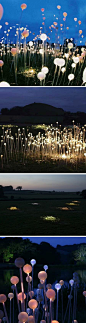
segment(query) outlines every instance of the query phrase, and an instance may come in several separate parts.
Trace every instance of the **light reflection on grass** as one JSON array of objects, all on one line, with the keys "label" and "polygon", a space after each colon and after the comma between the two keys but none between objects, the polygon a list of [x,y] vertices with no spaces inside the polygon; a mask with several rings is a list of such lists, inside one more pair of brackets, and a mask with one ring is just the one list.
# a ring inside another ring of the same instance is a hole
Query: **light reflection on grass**
[{"label": "light reflection on grass", "polygon": [[61,220],[57,217],[58,218],[51,216],[47,216],[42,218],[44,219],[42,220],[54,222],[56,221],[60,221]]}]

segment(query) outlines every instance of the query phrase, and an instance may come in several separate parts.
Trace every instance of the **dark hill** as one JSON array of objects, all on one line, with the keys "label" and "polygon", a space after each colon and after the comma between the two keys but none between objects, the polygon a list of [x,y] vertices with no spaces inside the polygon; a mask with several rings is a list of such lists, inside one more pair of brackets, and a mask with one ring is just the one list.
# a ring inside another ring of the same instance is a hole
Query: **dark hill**
[{"label": "dark hill", "polygon": [[9,110],[10,109],[2,109],[1,112],[2,115],[16,115],[37,116],[53,116],[64,115],[64,110],[60,108],[56,108],[50,105],[41,103],[35,103],[34,101],[34,103],[26,105],[27,106],[22,107],[18,106],[14,107]]}]

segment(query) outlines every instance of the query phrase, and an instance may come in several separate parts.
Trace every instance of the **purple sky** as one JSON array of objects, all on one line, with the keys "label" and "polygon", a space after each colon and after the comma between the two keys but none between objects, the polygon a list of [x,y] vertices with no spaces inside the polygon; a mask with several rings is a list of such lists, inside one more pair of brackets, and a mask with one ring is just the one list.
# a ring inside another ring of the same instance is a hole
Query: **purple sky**
[{"label": "purple sky", "polygon": [[15,188],[18,186],[22,186],[23,189],[30,190],[43,190],[47,191],[47,190],[51,191],[53,190],[60,191],[73,192],[77,191],[81,191],[84,189],[86,189],[86,174],[82,175],[76,174],[78,175],[72,174],[49,174],[0,174],[0,185],[6,186],[7,185],[11,185]]},{"label": "purple sky", "polygon": [[2,107],[3,108],[8,108],[10,109],[11,107],[19,105],[22,106],[35,102],[46,103],[54,106],[59,108],[63,108],[64,110],[73,112],[82,111],[86,112],[86,88],[84,87],[35,87],[13,87],[9,88],[0,88],[0,111]]}]

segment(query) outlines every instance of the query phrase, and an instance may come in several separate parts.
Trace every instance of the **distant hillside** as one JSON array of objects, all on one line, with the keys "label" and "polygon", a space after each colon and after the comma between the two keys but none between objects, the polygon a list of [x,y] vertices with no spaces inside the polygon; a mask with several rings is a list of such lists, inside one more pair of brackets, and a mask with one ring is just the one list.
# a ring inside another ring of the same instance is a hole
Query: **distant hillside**
[{"label": "distant hillside", "polygon": [[29,124],[44,124],[42,123],[49,124],[54,124],[58,121],[61,125],[72,125],[72,121],[75,120],[75,124],[79,124],[80,123],[82,125],[86,124],[86,113],[84,112],[77,111],[76,113],[73,113],[69,111],[67,112],[60,108],[57,108],[47,104],[39,103],[35,103],[29,104],[23,107],[17,106],[10,109],[10,110],[6,108],[2,109],[1,108],[0,123],[3,124],[7,124],[8,122],[12,124],[22,125]]},{"label": "distant hillside", "polygon": [[16,115],[37,116],[53,116],[64,115],[64,110],[60,108],[56,108],[50,105],[41,103],[35,103],[34,101],[34,103],[26,105],[27,106],[22,107],[18,106],[14,107],[9,110],[10,109],[2,109],[1,112],[2,115]]}]

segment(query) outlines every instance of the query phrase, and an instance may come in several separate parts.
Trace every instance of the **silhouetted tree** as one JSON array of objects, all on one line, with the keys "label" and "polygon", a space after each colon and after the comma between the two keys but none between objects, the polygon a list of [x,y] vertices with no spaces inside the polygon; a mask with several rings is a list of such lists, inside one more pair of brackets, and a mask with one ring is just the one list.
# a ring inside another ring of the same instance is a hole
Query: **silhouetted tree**
[{"label": "silhouetted tree", "polygon": [[22,190],[22,186],[18,186],[16,189],[16,190],[20,190],[21,191]]}]

